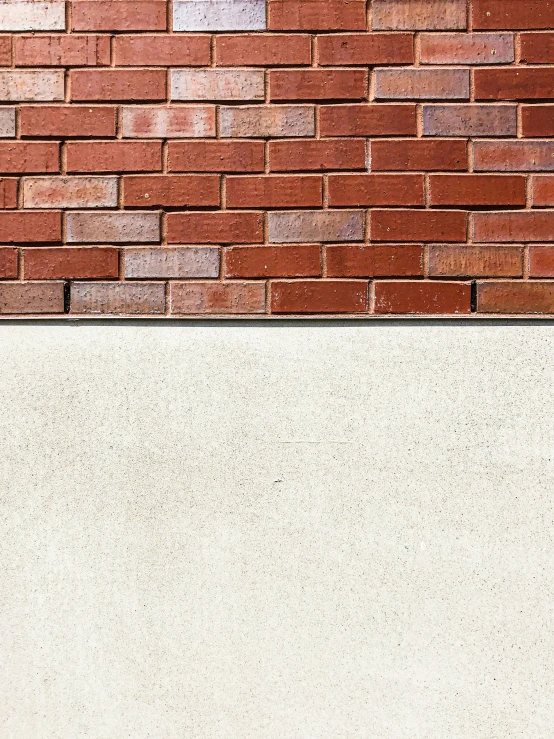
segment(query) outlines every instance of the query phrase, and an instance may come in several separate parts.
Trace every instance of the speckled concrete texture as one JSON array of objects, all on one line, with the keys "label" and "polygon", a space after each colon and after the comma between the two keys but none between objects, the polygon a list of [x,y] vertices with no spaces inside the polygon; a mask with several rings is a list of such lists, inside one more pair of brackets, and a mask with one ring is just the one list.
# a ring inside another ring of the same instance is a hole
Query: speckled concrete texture
[{"label": "speckled concrete texture", "polygon": [[0,736],[4,739],[503,739],[551,739],[554,714],[554,508],[553,504],[554,376],[552,325],[185,325],[6,325],[1,325],[0,504]]}]

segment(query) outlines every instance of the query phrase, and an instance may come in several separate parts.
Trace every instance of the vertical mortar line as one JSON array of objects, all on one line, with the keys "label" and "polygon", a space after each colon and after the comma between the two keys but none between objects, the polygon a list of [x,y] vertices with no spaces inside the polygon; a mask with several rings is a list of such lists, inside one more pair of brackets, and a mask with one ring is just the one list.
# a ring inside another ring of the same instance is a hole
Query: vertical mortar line
[{"label": "vertical mortar line", "polygon": [[310,39],[311,67],[313,68],[318,67],[319,63],[319,51],[318,47],[317,34],[315,33],[310,36]]},{"label": "vertical mortar line", "polygon": [[529,244],[523,244],[523,279],[527,281],[530,277],[530,248]]},{"label": "vertical mortar line", "polygon": [[329,209],[329,188],[328,181],[329,173],[323,173],[322,178],[322,208],[325,210]]},{"label": "vertical mortar line", "polygon": [[416,103],[416,134],[417,138],[423,138],[424,131],[423,114],[423,103]]},{"label": "vertical mortar line", "polygon": [[414,51],[414,67],[418,67],[421,66],[421,33],[417,31],[414,35],[413,45]]},{"label": "vertical mortar line", "polygon": [[109,66],[111,67],[115,67],[115,35],[110,35],[109,38],[110,53]]},{"label": "vertical mortar line", "polygon": [[366,5],[366,31],[372,31],[373,15],[373,11],[372,0],[367,0]]},{"label": "vertical mortar line", "polygon": [[526,201],[525,206],[525,210],[531,210],[533,203],[533,193],[534,177],[536,176],[528,173],[525,176]]},{"label": "vertical mortar line", "polygon": [[321,277],[324,278],[328,277],[327,252],[328,244],[319,244],[319,253],[320,263]]},{"label": "vertical mortar line", "polygon": [[17,279],[20,281],[24,281],[24,249],[17,247],[16,250],[18,261],[18,275]]},{"label": "vertical mortar line", "polygon": [[123,105],[116,105],[116,139],[121,140],[123,137]]},{"label": "vertical mortar line", "polygon": [[472,0],[467,0],[466,13],[466,18],[467,32],[470,33],[473,31],[472,16],[473,18],[472,7]]},{"label": "vertical mortar line", "polygon": [[523,138],[523,108],[522,104],[518,102],[516,105],[516,117],[517,123],[516,138]]},{"label": "vertical mortar line", "polygon": [[430,179],[430,175],[428,172],[424,172],[423,175],[424,181],[423,179],[424,199],[424,206],[426,209],[430,207],[431,198],[430,197],[430,188],[431,184]]},{"label": "vertical mortar line", "polygon": [[166,316],[170,315],[170,281],[164,281],[164,299],[165,303],[164,308],[164,315]]},{"label": "vertical mortar line", "polygon": [[210,37],[210,59],[209,66],[214,69],[217,65],[216,54],[216,35],[212,34]]},{"label": "vertical mortar line", "polygon": [[475,69],[470,67],[468,71],[469,71],[469,84],[470,92],[469,103],[475,102]]},{"label": "vertical mortar line", "polygon": [[423,279],[429,279],[430,277],[429,270],[430,244],[424,242],[422,252],[422,261]]},{"label": "vertical mortar line", "polygon": [[268,279],[265,283],[265,314],[270,315],[272,314],[271,305],[271,300],[272,280]]},{"label": "vertical mortar line", "polygon": [[520,64],[522,59],[521,35],[521,33],[516,32],[514,35],[514,64]]},{"label": "vertical mortar line", "polygon": [[373,314],[375,313],[375,278],[368,281],[368,313]]},{"label": "vertical mortar line", "polygon": [[474,173],[475,159],[475,149],[474,142],[473,138],[469,138],[467,142],[468,171],[468,173]]}]

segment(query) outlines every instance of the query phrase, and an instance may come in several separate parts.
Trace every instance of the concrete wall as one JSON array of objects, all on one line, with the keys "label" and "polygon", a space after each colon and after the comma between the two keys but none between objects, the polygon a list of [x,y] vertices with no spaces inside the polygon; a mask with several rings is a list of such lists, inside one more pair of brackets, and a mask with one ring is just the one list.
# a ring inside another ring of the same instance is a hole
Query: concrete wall
[{"label": "concrete wall", "polygon": [[554,562],[553,527],[554,338],[551,325],[170,325],[4,325],[0,329],[0,561],[0,736],[4,739],[457,739],[552,739]]}]

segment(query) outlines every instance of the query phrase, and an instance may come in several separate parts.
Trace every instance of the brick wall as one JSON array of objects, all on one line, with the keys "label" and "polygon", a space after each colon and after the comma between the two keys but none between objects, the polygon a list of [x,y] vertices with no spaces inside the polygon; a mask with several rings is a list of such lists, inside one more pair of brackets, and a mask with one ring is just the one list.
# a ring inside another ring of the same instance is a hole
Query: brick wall
[{"label": "brick wall", "polygon": [[0,2],[0,312],[4,315],[117,315],[418,314],[469,315],[554,313],[554,102],[554,3],[549,0],[214,0],[75,0]]}]

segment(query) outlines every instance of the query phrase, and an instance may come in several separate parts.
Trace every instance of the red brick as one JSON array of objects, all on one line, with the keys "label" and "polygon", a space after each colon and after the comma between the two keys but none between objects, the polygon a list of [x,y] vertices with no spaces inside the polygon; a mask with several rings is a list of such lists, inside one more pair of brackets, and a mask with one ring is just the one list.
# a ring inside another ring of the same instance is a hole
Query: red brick
[{"label": "red brick", "polygon": [[264,143],[259,141],[193,141],[191,142],[169,142],[169,171],[177,172],[264,172]]},{"label": "red brick", "polygon": [[15,279],[18,275],[18,254],[17,249],[6,247],[0,248],[0,279]]},{"label": "red brick", "polygon": [[472,174],[462,175],[443,175],[439,174],[430,176],[430,206],[526,206],[526,182],[524,177],[518,176],[476,175]]},{"label": "red brick", "polygon": [[543,68],[514,67],[501,69],[475,69],[475,99],[480,100],[516,100],[554,98],[554,68]]},{"label": "red brick", "polygon": [[468,65],[483,64],[489,65],[510,63],[514,61],[514,34],[502,33],[497,34],[435,33],[421,34],[421,63],[426,64],[464,64]]},{"label": "red brick", "polygon": [[0,36],[0,66],[10,66],[12,59],[12,40],[10,36]]},{"label": "red brick", "polygon": [[521,247],[504,247],[470,246],[463,245],[430,245],[429,250],[429,275],[435,277],[523,277],[523,251]]},{"label": "red brick", "polygon": [[55,314],[64,312],[64,282],[50,283],[12,282],[14,283],[0,283],[0,314]]},{"label": "red brick", "polygon": [[522,119],[522,133],[524,137],[529,137],[554,136],[554,105],[521,105]]},{"label": "red brick", "polygon": [[269,72],[270,88],[270,100],[350,100],[359,100],[367,98],[368,82],[367,72],[363,70],[278,70]]},{"label": "red brick", "polygon": [[473,26],[476,30],[487,29],[549,29],[554,27],[554,3],[550,0],[473,0]]},{"label": "red brick", "polygon": [[248,176],[236,177],[230,176],[226,178],[226,205],[230,208],[259,208],[322,207],[322,176],[311,176]]},{"label": "red brick", "polygon": [[379,241],[436,242],[460,242],[466,240],[467,232],[467,213],[458,211],[393,210],[373,210],[371,214],[371,240]]},{"label": "red brick", "polygon": [[390,282],[383,281],[375,283],[375,312],[379,314],[441,314],[445,315],[456,314],[469,314],[471,310],[471,288],[470,284],[451,282],[423,281],[403,282]]},{"label": "red brick", "polygon": [[162,170],[162,147],[161,142],[149,141],[91,141],[89,142],[70,142],[66,146],[68,172],[118,172],[151,171]]},{"label": "red brick", "polygon": [[4,212],[0,211],[0,232],[2,236],[2,241],[6,243],[25,243],[36,242],[55,243],[61,240],[61,213],[54,211],[34,211]]},{"label": "red brick", "polygon": [[523,33],[520,35],[521,47],[520,58],[521,62],[532,64],[549,64],[554,63],[554,33]]},{"label": "red brick", "polygon": [[554,210],[552,211],[519,212],[473,213],[473,223],[474,241],[486,243],[505,242],[543,242],[554,241]]},{"label": "red brick", "polygon": [[59,172],[59,144],[55,142],[31,142],[11,141],[9,142],[0,142],[0,173],[36,173]]},{"label": "red brick", "polygon": [[182,282],[170,282],[171,312],[177,314],[256,314],[265,312],[265,284],[261,282],[212,282]]},{"label": "red brick", "polygon": [[380,140],[371,142],[371,169],[378,171],[443,171],[467,170],[467,145],[465,141],[452,139],[453,140]]},{"label": "red brick", "polygon": [[47,248],[25,249],[23,253],[24,257],[24,273],[25,279],[51,279],[80,278],[84,279],[117,278],[119,270],[118,264],[119,260],[118,250],[110,248],[78,248],[62,247],[60,248]]},{"label": "red brick", "polygon": [[128,282],[76,282],[71,285],[71,313],[94,314],[139,314],[150,315],[163,314],[165,310],[165,283]]},{"label": "red brick", "polygon": [[416,277],[423,276],[423,245],[407,245],[374,244],[372,245],[334,245],[326,247],[327,276],[332,277]]},{"label": "red brick", "polygon": [[133,176],[123,177],[122,182],[124,207],[152,207],[156,206],[171,207],[185,207],[220,206],[220,178],[216,175],[154,175],[152,176]]},{"label": "red brick", "polygon": [[327,0],[323,3],[319,0],[269,0],[268,5],[269,18],[268,25],[269,30],[366,30],[366,9],[364,0]]},{"label": "red brick", "polygon": [[87,107],[51,106],[23,106],[20,111],[21,136],[35,136],[46,137],[51,136],[68,138],[73,137],[83,138],[91,136],[100,137],[113,137],[116,133],[116,107]]},{"label": "red brick", "polygon": [[210,44],[210,37],[206,35],[197,35],[187,34],[186,39],[179,35],[168,36],[152,35],[142,35],[116,36],[114,42],[115,62],[117,66],[209,66],[211,57]]},{"label": "red brick", "polygon": [[0,178],[0,209],[12,209],[17,207],[18,180],[14,178]]},{"label": "red brick", "polygon": [[[166,72],[162,69],[108,69],[104,70],[74,70],[70,71],[71,99],[78,101],[101,101],[105,100],[122,101],[158,101],[166,99]],[[123,0],[112,0],[117,3]],[[94,4],[100,0],[93,0]]]},{"label": "red brick", "polygon": [[378,34],[364,34],[330,35],[318,37],[318,63],[323,66],[348,65],[348,66],[359,65],[365,66],[370,65],[410,64],[414,62],[413,34],[405,33],[380,33]]},{"label": "red brick", "polygon": [[162,0],[72,0],[72,29],[79,31],[131,31],[166,30],[167,4]]},{"label": "red brick", "polygon": [[370,105],[333,105],[320,107],[320,127],[322,136],[391,136],[398,135],[415,136],[417,131],[416,122],[416,104],[374,104]]},{"label": "red brick", "polygon": [[271,309],[273,313],[288,313],[295,314],[318,313],[330,314],[335,313],[360,313],[368,311],[368,285],[367,281],[321,280],[297,280],[295,281],[276,281],[271,283]]},{"label": "red brick", "polygon": [[318,245],[292,245],[290,246],[267,246],[233,247],[225,250],[225,277],[234,278],[300,277],[315,277],[321,275],[320,249]]},{"label": "red brick", "polygon": [[554,141],[543,140],[539,141],[520,141],[477,141],[474,145],[474,167],[476,171],[549,171],[554,170]]},{"label": "red brick", "polygon": [[477,287],[477,311],[484,313],[517,314],[533,313],[540,314],[554,313],[554,282],[516,281],[509,281],[479,283]]},{"label": "red brick", "polygon": [[370,174],[348,175],[330,175],[328,181],[330,206],[379,206],[396,205],[411,206],[424,205],[424,175],[380,175]]},{"label": "red brick", "polygon": [[36,35],[32,36],[15,36],[14,42],[15,60],[16,66],[93,66],[110,64],[110,40],[108,36],[84,35]]},{"label": "red brick", "polygon": [[554,246],[542,246],[538,245],[529,247],[529,273],[530,277],[554,277]]},{"label": "red brick", "polygon": [[167,217],[168,243],[214,244],[235,243],[261,243],[263,239],[263,219],[262,214],[255,212],[238,212],[227,211],[223,212],[170,213]]},{"label": "red brick", "polygon": [[554,176],[539,176],[541,175],[532,177],[532,199],[534,207],[554,206]]},{"label": "red brick", "polygon": [[366,169],[366,152],[365,141],[361,139],[316,140],[277,141],[269,143],[269,159],[271,171],[303,171],[346,170]]},{"label": "red brick", "polygon": [[244,35],[223,35],[215,37],[215,53],[216,63],[220,66],[268,66],[309,65],[311,61],[311,39],[309,35],[291,34],[276,34],[272,35],[248,34]]}]

